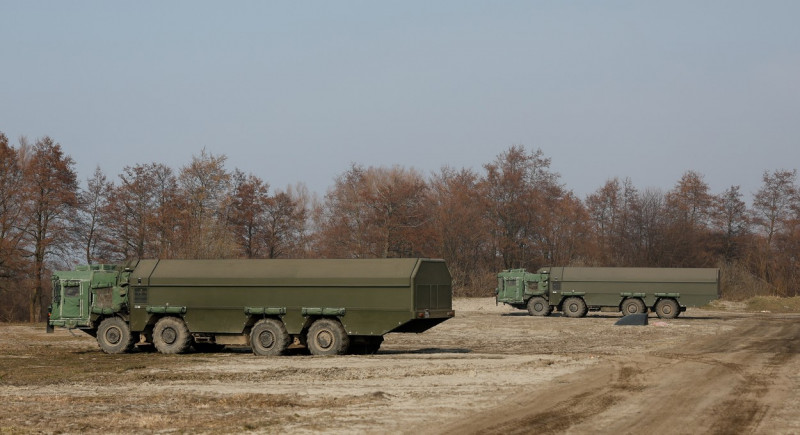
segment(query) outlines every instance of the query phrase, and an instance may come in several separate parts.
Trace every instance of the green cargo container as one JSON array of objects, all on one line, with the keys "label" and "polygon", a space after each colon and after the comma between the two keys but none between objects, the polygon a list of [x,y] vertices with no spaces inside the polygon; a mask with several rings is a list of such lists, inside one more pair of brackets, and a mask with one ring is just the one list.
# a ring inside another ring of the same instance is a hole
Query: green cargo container
[{"label": "green cargo container", "polygon": [[126,352],[137,342],[152,343],[162,353],[180,353],[192,346],[198,349],[212,349],[227,345],[250,346],[256,354],[275,355],[284,353],[290,344],[304,345],[314,354],[375,353],[388,332],[422,332],[454,316],[450,274],[443,260],[411,259],[336,260],[142,260],[126,266],[83,266],[74,271],[53,273],[54,296],[48,328],[56,326],[81,329],[96,337],[102,349],[109,353]]},{"label": "green cargo container", "polygon": [[534,273],[529,273],[522,269],[505,270],[498,274],[497,301],[508,304],[520,309],[527,309],[531,315],[547,316],[556,308],[569,317],[584,317],[588,311],[608,311],[626,314],[646,313],[650,309],[662,318],[674,318],[691,306],[704,306],[719,296],[719,270],[714,268],[635,268],[593,267],[545,267]]}]

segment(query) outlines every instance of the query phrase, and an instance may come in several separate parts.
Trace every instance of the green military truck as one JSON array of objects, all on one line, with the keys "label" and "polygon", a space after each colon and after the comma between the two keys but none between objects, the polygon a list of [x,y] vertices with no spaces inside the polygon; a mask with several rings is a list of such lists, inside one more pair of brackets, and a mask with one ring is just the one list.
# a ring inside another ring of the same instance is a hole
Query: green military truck
[{"label": "green military truck", "polygon": [[536,316],[548,316],[555,308],[568,317],[583,317],[590,311],[621,312],[625,315],[653,311],[661,318],[675,318],[689,306],[702,306],[719,297],[719,270],[714,268],[646,268],[582,267],[545,267],[532,274],[522,269],[505,270],[498,274],[498,286],[496,290],[496,303],[505,303],[519,309],[527,309],[530,314]]},{"label": "green military truck", "polygon": [[102,351],[113,354],[131,351],[136,344],[150,344],[163,353],[183,353],[193,346],[200,351],[230,346],[249,346],[256,355],[281,355],[291,345],[304,345],[313,355],[333,355],[347,353],[376,353],[383,340],[383,335],[391,332],[420,333],[454,316],[450,274],[443,260],[411,259],[320,260],[142,260],[122,266],[110,265],[82,266],[73,271],[53,272],[53,298],[48,323],[48,333],[55,327],[78,329],[96,337]]}]

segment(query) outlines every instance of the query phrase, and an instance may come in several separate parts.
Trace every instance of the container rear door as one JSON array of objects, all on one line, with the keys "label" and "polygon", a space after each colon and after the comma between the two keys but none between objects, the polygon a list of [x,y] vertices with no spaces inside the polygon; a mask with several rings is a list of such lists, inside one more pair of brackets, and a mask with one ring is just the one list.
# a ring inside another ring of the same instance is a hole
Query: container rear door
[{"label": "container rear door", "polygon": [[415,288],[415,309],[420,310],[428,309],[431,310],[448,310],[452,308],[452,290],[450,285],[434,284],[418,284]]}]

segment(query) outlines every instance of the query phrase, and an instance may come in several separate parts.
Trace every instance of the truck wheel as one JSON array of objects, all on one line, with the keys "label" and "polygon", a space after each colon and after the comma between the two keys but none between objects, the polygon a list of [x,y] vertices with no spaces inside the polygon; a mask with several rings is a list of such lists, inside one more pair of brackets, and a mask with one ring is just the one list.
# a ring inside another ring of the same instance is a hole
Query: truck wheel
[{"label": "truck wheel", "polygon": [[323,318],[315,321],[309,329],[307,336],[307,346],[312,355],[340,355],[345,353],[349,346],[349,338],[344,328],[339,321],[331,319]]},{"label": "truck wheel", "polygon": [[678,304],[674,299],[666,298],[658,301],[655,306],[655,311],[659,318],[670,319],[677,318],[680,312],[680,308]]},{"label": "truck wheel", "polygon": [[644,303],[641,299],[637,298],[629,298],[624,300],[622,304],[622,311],[623,315],[640,314],[647,313],[647,309]]},{"label": "truck wheel", "polygon": [[527,310],[531,316],[547,316],[551,314],[552,308],[547,300],[540,296],[530,298],[527,304]]},{"label": "truck wheel", "polygon": [[158,351],[165,354],[177,354],[186,352],[189,348],[191,344],[191,335],[186,325],[183,320],[173,317],[162,317],[156,324],[153,331],[153,343]]},{"label": "truck wheel", "polygon": [[105,319],[101,322],[97,331],[97,340],[100,347],[105,353],[112,354],[118,354],[130,351],[134,345],[133,336],[127,323],[122,319],[118,317],[110,317]]},{"label": "truck wheel", "polygon": [[251,347],[254,354],[262,356],[275,356],[283,354],[290,344],[290,337],[284,325],[281,321],[274,319],[262,319],[254,325],[251,331],[250,336]]},{"label": "truck wheel", "polygon": [[564,315],[568,317],[575,318],[584,317],[588,310],[586,305],[583,299],[579,297],[568,297],[562,304],[562,311]]}]

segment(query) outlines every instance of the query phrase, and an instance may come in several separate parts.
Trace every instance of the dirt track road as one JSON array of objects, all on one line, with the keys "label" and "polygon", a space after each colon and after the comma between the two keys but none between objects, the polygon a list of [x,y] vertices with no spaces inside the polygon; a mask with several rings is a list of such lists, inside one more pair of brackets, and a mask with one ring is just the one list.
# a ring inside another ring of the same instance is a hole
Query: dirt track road
[{"label": "dirt track road", "polygon": [[[800,433],[799,385],[800,319],[796,316],[777,316],[757,315],[729,319],[737,325],[727,331],[661,348],[608,357],[594,367],[565,376],[543,386],[508,397],[501,406],[484,411],[469,419],[447,428],[449,433],[479,432],[486,433],[639,433]],[[505,421],[498,421],[497,415],[507,415]]]},{"label": "dirt track road", "polygon": [[256,357],[244,350],[210,354],[163,355],[140,352],[126,355],[103,355],[91,337],[61,331],[50,335],[28,325],[0,325],[0,433],[190,432],[195,433],[611,433],[800,433],[800,315],[757,314],[692,309],[676,320],[663,321],[651,316],[649,326],[613,326],[620,316],[601,314],[582,319],[530,317],[507,307],[496,307],[492,299],[455,300],[456,317],[423,334],[390,334],[377,356],[314,357],[300,354],[274,358]]}]

